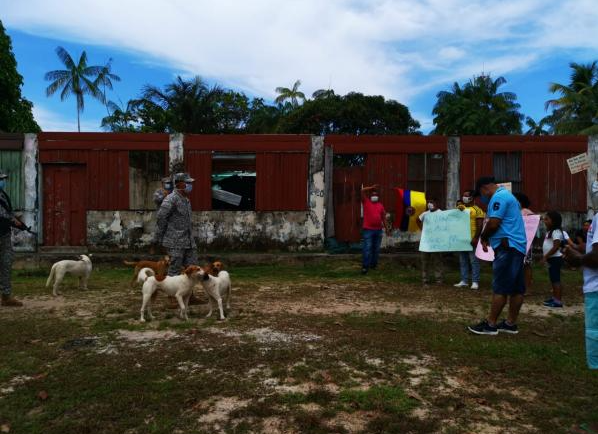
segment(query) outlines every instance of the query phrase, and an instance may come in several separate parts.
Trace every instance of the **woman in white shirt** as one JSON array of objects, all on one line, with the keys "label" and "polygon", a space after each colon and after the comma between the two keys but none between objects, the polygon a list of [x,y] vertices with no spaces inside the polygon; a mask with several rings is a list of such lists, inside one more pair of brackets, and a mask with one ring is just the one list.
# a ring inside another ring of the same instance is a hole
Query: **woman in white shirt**
[{"label": "woman in white shirt", "polygon": [[552,287],[552,297],[544,302],[545,306],[553,308],[563,308],[562,299],[561,270],[563,263],[563,259],[561,251],[561,247],[565,246],[565,240],[562,228],[562,217],[557,211],[549,211],[543,218],[547,231],[543,244],[543,259],[548,265],[549,276]]}]

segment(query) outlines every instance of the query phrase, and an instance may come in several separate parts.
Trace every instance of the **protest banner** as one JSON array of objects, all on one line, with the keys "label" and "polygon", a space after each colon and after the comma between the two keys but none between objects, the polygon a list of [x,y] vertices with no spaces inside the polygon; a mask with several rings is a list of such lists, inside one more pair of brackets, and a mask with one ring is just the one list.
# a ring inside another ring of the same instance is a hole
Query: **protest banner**
[{"label": "protest banner", "polygon": [[[529,251],[538,229],[540,219],[540,215],[531,215],[525,216],[523,218],[525,226],[527,245],[526,252]],[[494,260],[494,252],[492,248],[488,245],[488,251],[484,253],[484,251],[480,241],[476,247],[476,257],[482,260],[490,262]]]},{"label": "protest banner", "polygon": [[468,209],[463,211],[459,210],[436,211],[425,214],[422,236],[420,241],[419,250],[423,252],[440,252],[463,251],[472,251],[471,240],[470,213]]},{"label": "protest banner", "polygon": [[567,159],[567,163],[569,167],[571,174],[575,174],[584,171],[588,169],[590,164],[589,157],[587,153],[583,153]]}]

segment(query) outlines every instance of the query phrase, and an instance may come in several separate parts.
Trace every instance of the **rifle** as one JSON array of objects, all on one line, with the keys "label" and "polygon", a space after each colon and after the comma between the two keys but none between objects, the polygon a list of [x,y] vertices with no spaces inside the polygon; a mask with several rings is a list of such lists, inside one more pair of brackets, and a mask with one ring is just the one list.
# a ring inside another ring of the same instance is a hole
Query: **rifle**
[{"label": "rifle", "polygon": [[21,224],[21,226],[17,228],[19,229],[22,231],[23,231],[27,232],[36,237],[38,236],[37,232],[32,231],[30,226],[27,226],[23,221],[16,217],[14,217],[14,221],[15,220]]}]

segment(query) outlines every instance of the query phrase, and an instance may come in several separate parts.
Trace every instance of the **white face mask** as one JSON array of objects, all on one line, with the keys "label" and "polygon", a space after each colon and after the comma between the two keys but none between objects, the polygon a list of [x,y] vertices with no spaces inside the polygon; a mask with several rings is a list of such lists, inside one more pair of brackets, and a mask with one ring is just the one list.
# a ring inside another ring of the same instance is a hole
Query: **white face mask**
[{"label": "white face mask", "polygon": [[432,211],[436,208],[435,207],[433,203],[428,203],[427,205],[427,209],[431,211]]},{"label": "white face mask", "polygon": [[370,200],[375,203],[376,202],[378,202],[379,198],[378,196],[372,196],[371,195]]},{"label": "white face mask", "polygon": [[473,198],[471,197],[467,197],[463,196],[462,199],[465,204],[468,204],[472,202],[473,200]]}]

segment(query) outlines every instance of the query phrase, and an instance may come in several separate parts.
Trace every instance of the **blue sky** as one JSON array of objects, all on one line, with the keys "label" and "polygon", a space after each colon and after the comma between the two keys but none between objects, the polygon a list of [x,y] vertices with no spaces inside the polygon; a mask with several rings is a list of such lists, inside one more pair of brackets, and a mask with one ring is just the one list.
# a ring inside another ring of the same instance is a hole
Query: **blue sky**
[{"label": "blue sky", "polygon": [[[537,120],[545,115],[544,102],[551,97],[547,90],[550,82],[567,83],[569,75],[568,62],[588,62],[598,59],[598,9],[594,0],[553,1],[549,0],[368,0],[248,0],[244,1],[172,0],[104,0],[99,7],[93,0],[50,2],[40,0],[0,1],[0,17],[12,39],[19,71],[25,79],[23,94],[33,102],[36,118],[44,130],[76,130],[75,101],[45,96],[44,72],[62,67],[53,49],[60,44],[76,58],[85,49],[91,64],[102,64],[113,57],[113,70],[122,78],[108,98],[125,102],[136,96],[145,83],[163,86],[179,74],[186,76],[199,75],[209,81],[272,100],[275,86],[290,86],[297,78],[303,81],[302,89],[307,95],[317,89],[331,87],[340,94],[353,90],[369,94],[380,94],[406,104],[425,132],[431,130],[431,113],[437,91],[448,89],[455,80],[462,83],[482,71],[508,79],[502,90],[517,93],[523,113]],[[106,108],[88,98],[82,120],[82,131],[97,131]]]}]

